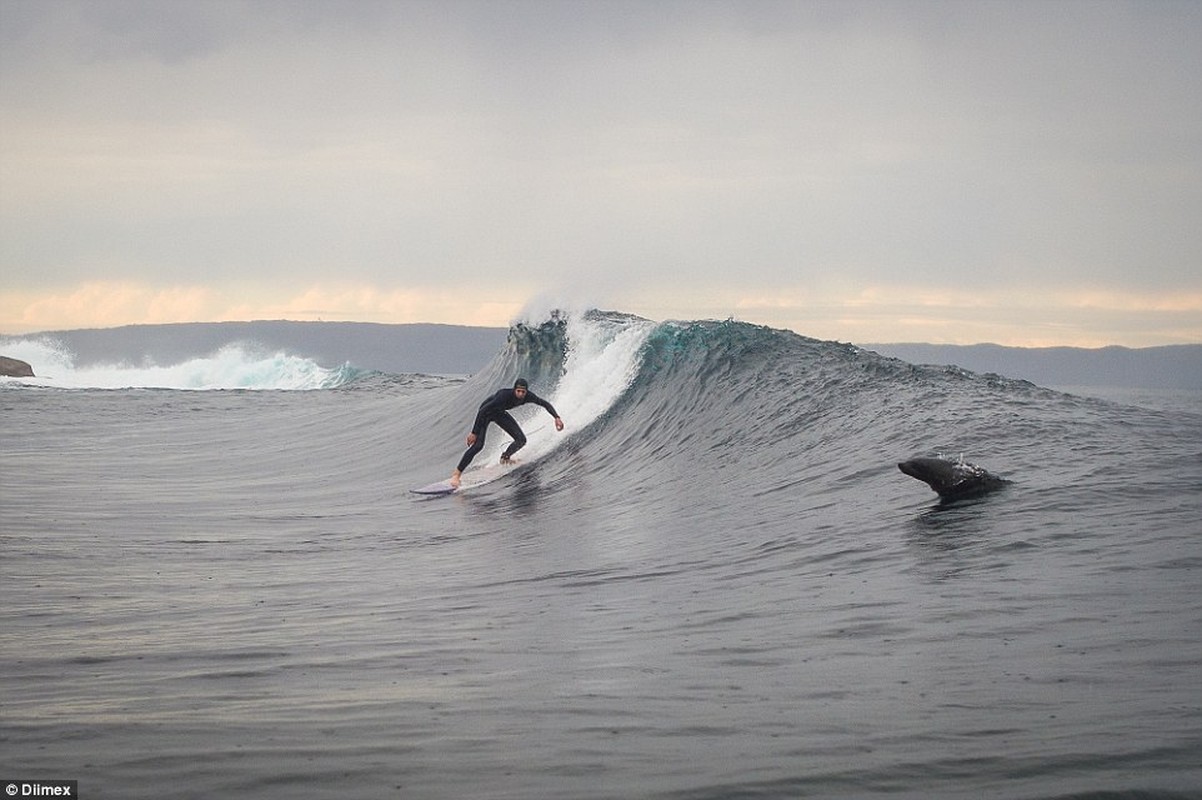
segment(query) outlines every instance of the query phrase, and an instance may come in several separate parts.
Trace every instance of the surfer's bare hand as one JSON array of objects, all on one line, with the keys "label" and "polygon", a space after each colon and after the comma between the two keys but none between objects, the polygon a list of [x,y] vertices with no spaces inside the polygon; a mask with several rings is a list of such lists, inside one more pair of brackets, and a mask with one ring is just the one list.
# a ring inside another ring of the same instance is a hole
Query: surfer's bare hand
[{"label": "surfer's bare hand", "polygon": [[477,437],[475,433],[469,433],[466,439],[467,446],[471,447],[476,443]]},{"label": "surfer's bare hand", "polygon": [[557,416],[554,421],[555,426],[557,431],[562,431],[564,428],[564,423],[562,419]]}]

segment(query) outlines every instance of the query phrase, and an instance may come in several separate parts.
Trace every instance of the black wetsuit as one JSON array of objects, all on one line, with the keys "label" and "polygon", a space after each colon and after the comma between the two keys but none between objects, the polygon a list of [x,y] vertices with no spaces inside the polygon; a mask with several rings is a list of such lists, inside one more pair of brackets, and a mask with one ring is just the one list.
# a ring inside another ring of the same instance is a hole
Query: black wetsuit
[{"label": "black wetsuit", "polygon": [[553,417],[558,418],[558,414],[550,402],[539,397],[528,388],[524,399],[518,399],[512,388],[499,390],[480,405],[472,430],[476,437],[475,443],[467,449],[457,467],[461,473],[484,447],[486,430],[490,422],[495,423],[514,439],[503,454],[503,458],[509,458],[526,444],[526,437],[517,422],[507,411],[525,403],[534,403],[546,409]]}]

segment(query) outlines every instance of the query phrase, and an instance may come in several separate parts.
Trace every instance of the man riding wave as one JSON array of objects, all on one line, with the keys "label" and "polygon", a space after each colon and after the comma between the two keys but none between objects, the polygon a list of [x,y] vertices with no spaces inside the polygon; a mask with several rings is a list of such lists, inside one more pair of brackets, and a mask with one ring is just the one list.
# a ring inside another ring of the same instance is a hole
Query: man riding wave
[{"label": "man riding wave", "polygon": [[471,431],[466,438],[468,448],[450,477],[450,485],[459,488],[462,473],[484,446],[486,433],[489,423],[495,423],[514,439],[501,455],[501,463],[509,463],[513,455],[525,445],[527,440],[521,428],[509,411],[515,407],[529,403],[534,403],[546,409],[552,416],[557,431],[563,431],[564,423],[550,402],[538,396],[529,389],[528,380],[518,377],[512,389],[500,389],[480,405]]}]

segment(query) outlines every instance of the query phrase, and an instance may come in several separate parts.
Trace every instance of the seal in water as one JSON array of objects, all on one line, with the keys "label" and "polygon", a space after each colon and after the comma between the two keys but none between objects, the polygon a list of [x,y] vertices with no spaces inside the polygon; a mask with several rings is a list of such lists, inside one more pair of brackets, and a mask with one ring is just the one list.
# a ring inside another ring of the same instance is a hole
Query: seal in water
[{"label": "seal in water", "polygon": [[980,466],[962,461],[951,461],[941,458],[921,457],[901,462],[897,466],[905,474],[927,483],[938,494],[942,501],[947,502],[978,496],[1002,488],[1008,481],[989,472]]}]

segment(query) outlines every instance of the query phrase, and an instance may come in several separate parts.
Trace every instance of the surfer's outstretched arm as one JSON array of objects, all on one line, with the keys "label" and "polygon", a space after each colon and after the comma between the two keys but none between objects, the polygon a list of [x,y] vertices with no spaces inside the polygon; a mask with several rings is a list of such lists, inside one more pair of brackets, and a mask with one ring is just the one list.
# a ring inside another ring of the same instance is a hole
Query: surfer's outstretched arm
[{"label": "surfer's outstretched arm", "polygon": [[562,431],[564,427],[564,422],[552,404],[548,401],[538,396],[534,393],[528,391],[526,397],[526,402],[532,402],[544,408],[554,419],[555,426],[557,431]]}]

